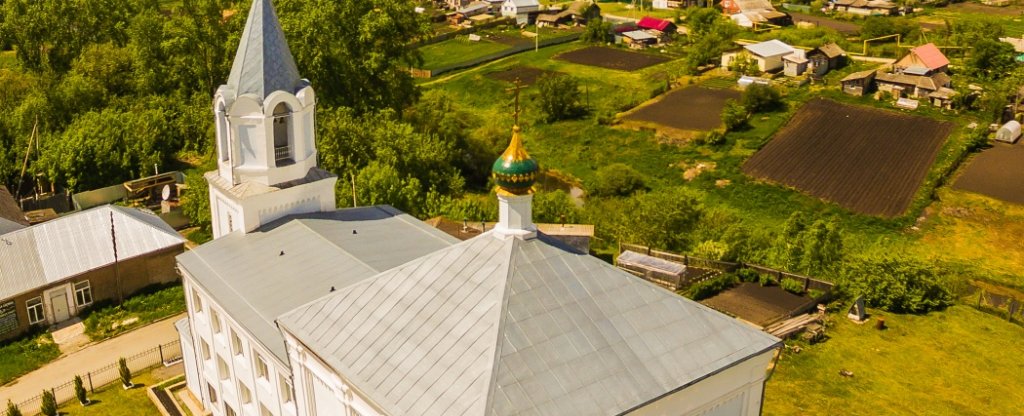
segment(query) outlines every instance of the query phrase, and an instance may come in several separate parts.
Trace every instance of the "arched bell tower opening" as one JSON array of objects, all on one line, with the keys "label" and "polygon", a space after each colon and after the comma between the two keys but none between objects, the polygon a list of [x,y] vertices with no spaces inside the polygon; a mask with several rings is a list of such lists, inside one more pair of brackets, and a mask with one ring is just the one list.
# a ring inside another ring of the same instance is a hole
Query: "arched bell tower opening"
[{"label": "arched bell tower opening", "polygon": [[273,113],[273,131],[275,166],[279,167],[294,164],[295,160],[293,153],[294,147],[292,110],[286,103],[282,102],[275,106]]}]

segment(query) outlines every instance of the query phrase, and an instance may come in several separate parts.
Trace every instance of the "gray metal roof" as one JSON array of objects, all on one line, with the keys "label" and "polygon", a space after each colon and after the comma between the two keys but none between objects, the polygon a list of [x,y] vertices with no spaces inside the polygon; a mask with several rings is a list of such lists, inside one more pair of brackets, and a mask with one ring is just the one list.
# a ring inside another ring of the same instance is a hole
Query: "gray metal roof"
[{"label": "gray metal roof", "polygon": [[771,40],[744,46],[745,49],[758,56],[765,57],[777,56],[795,53],[796,49],[785,43],[776,39]]},{"label": "gray metal roof", "polygon": [[327,213],[312,213],[285,217],[248,234],[234,233],[224,236],[178,256],[179,267],[195,279],[227,313],[284,363],[288,362],[283,340],[274,322],[277,317],[295,308],[328,294],[332,286],[339,290],[406,262],[448,246],[458,240],[390,207],[379,206],[345,209]]},{"label": "gray metal roof", "polygon": [[114,206],[103,206],[80,212],[26,228],[0,235],[0,299],[5,299],[50,283],[56,282],[114,263],[114,250],[111,233],[111,218],[112,214],[116,237],[118,258],[122,260],[184,244],[184,239],[157,216],[136,209]]},{"label": "gray metal roof", "polygon": [[237,52],[230,72],[227,84],[237,95],[254,94],[263,99],[272,92],[279,90],[294,93],[301,80],[298,70],[289,49],[271,0],[254,0],[252,4]]},{"label": "gray metal roof", "polygon": [[542,414],[577,415],[620,414],[752,356],[778,346],[779,340],[715,311],[636,278],[592,256],[580,254],[543,235],[535,239],[500,238],[489,232],[360,282],[301,307],[277,319],[283,331],[289,331],[387,413],[397,415],[497,415]]},{"label": "gray metal roof", "polygon": [[26,228],[26,226],[19,223],[8,220],[4,218],[0,217],[0,235],[4,234],[21,229]]}]

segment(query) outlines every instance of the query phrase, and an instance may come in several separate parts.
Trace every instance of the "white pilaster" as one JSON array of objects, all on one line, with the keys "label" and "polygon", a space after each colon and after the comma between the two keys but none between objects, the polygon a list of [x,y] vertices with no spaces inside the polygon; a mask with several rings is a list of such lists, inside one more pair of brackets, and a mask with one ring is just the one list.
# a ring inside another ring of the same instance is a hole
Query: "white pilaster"
[{"label": "white pilaster", "polygon": [[494,231],[496,235],[503,236],[514,236],[527,239],[536,237],[537,228],[532,220],[532,194],[520,195],[514,195],[502,192],[498,192],[499,210],[499,220]]}]

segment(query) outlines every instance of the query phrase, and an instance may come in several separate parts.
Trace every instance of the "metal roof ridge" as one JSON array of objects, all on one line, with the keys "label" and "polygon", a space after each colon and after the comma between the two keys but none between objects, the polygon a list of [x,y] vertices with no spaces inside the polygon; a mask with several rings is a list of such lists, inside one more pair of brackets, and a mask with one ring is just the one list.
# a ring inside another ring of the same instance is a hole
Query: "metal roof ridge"
[{"label": "metal roof ridge", "polygon": [[136,222],[157,230],[164,234],[172,237],[180,241],[185,241],[185,238],[176,232],[170,232],[162,227],[150,224],[135,216],[134,214],[147,215],[151,215],[163,222],[163,220],[159,218],[159,216],[151,214],[135,208],[125,207],[114,205],[105,205],[113,211],[117,211],[122,216],[127,217]]},{"label": "metal roof ridge", "polygon": [[[362,261],[362,260],[355,256],[347,250],[336,244],[315,230],[304,222],[308,219],[306,218],[295,218],[290,221],[296,222],[309,231],[317,236],[321,239],[326,242],[357,262],[357,263],[366,267],[373,272],[372,278],[387,270],[379,270]],[[339,221],[342,222],[349,222],[347,221]]]},{"label": "metal roof ridge", "polygon": [[503,343],[501,341],[505,329],[511,284],[516,257],[514,254],[519,246],[524,240],[517,238],[513,238],[513,243],[508,245],[509,248],[507,265],[508,265],[505,277],[504,291],[502,295],[500,313],[498,322],[496,343],[488,385],[487,393],[484,404],[485,404],[484,411],[489,414],[488,409],[491,409],[497,386],[498,367],[501,361]]}]

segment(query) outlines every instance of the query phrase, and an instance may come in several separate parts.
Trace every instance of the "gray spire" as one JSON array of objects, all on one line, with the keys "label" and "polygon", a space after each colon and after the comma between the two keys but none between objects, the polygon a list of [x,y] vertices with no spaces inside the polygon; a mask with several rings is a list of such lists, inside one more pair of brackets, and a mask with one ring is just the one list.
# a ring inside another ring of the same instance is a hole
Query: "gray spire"
[{"label": "gray spire", "polygon": [[248,18],[232,67],[228,80],[227,85],[235,90],[236,95],[255,94],[262,99],[274,91],[280,90],[293,93],[300,80],[297,68],[289,49],[271,0],[254,0],[251,7]]}]

